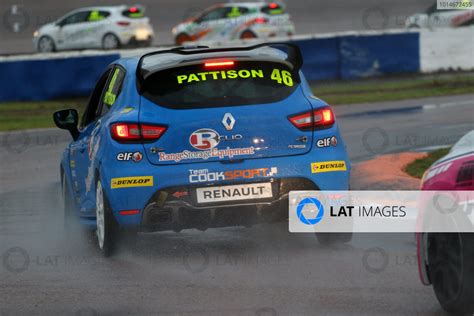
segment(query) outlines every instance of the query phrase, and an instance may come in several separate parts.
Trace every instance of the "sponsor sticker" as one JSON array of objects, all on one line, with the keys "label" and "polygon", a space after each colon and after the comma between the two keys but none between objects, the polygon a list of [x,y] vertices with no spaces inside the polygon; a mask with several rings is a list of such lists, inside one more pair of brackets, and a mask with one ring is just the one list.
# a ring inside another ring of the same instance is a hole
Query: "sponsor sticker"
[{"label": "sponsor sticker", "polygon": [[190,145],[196,149],[201,150],[209,150],[216,147],[220,142],[225,141],[233,141],[240,140],[244,137],[240,134],[228,135],[220,135],[219,133],[212,129],[207,128],[203,128],[195,131],[190,135],[189,140]]},{"label": "sponsor sticker", "polygon": [[429,170],[425,175],[423,180],[426,181],[438,175],[443,173],[449,169],[452,164],[453,163],[448,163],[441,166],[438,166]]},{"label": "sponsor sticker", "polygon": [[213,187],[200,188],[196,189],[197,201],[199,203],[207,203],[228,201],[247,200],[257,199],[272,198],[272,190],[271,183],[254,183],[256,184],[236,185]]},{"label": "sponsor sticker", "polygon": [[111,188],[114,189],[119,188],[138,187],[153,186],[153,176],[139,176],[137,177],[128,177],[116,178],[112,178],[111,183]]},{"label": "sponsor sticker", "polygon": [[118,153],[116,159],[119,161],[129,161],[140,162],[143,158],[143,157],[142,153],[137,151],[138,152],[124,152]]},{"label": "sponsor sticker", "polygon": [[240,170],[236,170],[216,172],[211,172],[207,169],[189,170],[189,183],[196,183],[232,180],[243,179],[266,178],[275,176],[278,172],[277,167],[272,167],[270,168],[246,169]]},{"label": "sponsor sticker", "polygon": [[311,172],[314,173],[332,172],[335,171],[346,171],[347,167],[345,161],[341,160],[343,161],[329,161],[313,163],[311,165]]},{"label": "sponsor sticker", "polygon": [[337,146],[338,142],[337,138],[334,136],[325,138],[321,139],[318,139],[316,142],[316,147],[320,148],[324,148],[332,146],[335,147]]},{"label": "sponsor sticker", "polygon": [[252,147],[240,148],[232,148],[221,149],[213,148],[210,150],[195,152],[186,150],[182,152],[178,153],[171,153],[159,152],[159,161],[172,161],[179,162],[183,160],[187,160],[198,159],[207,160],[210,158],[217,158],[221,159],[228,158],[232,158],[236,156],[249,155],[255,155],[255,149],[252,145]]}]

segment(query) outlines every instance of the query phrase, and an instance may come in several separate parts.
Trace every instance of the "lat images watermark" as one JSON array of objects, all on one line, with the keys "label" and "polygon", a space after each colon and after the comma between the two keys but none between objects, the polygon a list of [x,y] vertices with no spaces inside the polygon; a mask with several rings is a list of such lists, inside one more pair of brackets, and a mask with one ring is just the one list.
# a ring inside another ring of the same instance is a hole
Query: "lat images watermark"
[{"label": "lat images watermark", "polygon": [[367,272],[374,274],[378,274],[386,271],[389,266],[394,267],[415,267],[417,264],[417,259],[416,254],[389,254],[384,248],[380,247],[373,247],[365,250],[361,260],[362,261],[362,265]]},{"label": "lat images watermark", "polygon": [[2,19],[2,24],[5,29],[13,33],[21,33],[33,28],[35,29],[47,24],[55,21],[60,17],[55,15],[54,16],[46,14],[36,15],[32,14],[29,9],[26,8],[22,5],[16,4],[12,4],[14,5],[7,6],[3,12]]},{"label": "lat images watermark", "polygon": [[182,263],[185,270],[191,273],[199,273],[203,272],[209,268],[230,267],[240,267],[244,266],[257,268],[261,266],[284,265],[290,264],[288,257],[282,254],[276,254],[270,253],[266,254],[244,253],[240,254],[222,253],[212,253],[204,248],[198,247],[182,255]]},{"label": "lat images watermark", "polygon": [[30,148],[34,147],[53,146],[57,145],[61,143],[66,143],[70,141],[70,136],[66,134],[57,134],[45,132],[43,133],[41,132],[37,133],[26,131],[14,131],[10,132],[2,133],[0,137],[0,147],[4,150],[10,153],[16,154],[20,154],[26,151]]},{"label": "lat images watermark", "polygon": [[361,141],[364,148],[368,153],[376,155],[385,154],[402,150],[426,148],[431,147],[452,145],[459,140],[460,136],[454,135],[434,135],[427,133],[406,133],[394,134],[381,127],[370,127],[363,133]]},{"label": "lat images watermark", "polygon": [[19,274],[31,269],[59,269],[63,267],[77,267],[87,265],[99,265],[107,263],[102,257],[92,256],[86,256],[67,254],[43,254],[39,255],[33,254],[21,247],[16,246],[8,249],[1,255],[1,264],[5,270],[11,273]]}]

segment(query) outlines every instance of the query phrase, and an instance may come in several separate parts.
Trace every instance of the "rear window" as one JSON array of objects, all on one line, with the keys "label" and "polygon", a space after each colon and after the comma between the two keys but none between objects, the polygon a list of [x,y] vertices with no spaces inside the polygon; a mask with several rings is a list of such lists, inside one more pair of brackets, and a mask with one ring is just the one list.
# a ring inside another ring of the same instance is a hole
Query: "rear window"
[{"label": "rear window", "polygon": [[280,5],[276,3],[271,3],[267,5],[263,7],[262,6],[261,12],[270,15],[276,15],[283,14],[285,13],[284,8]]},{"label": "rear window", "polygon": [[287,64],[277,62],[261,61],[218,61],[163,70],[151,75],[145,82],[143,95],[153,102],[161,106],[176,109],[205,108],[277,102],[286,98],[295,90],[299,83],[299,75],[293,73]]},{"label": "rear window", "polygon": [[130,18],[143,18],[144,16],[144,11],[142,8],[136,7],[131,7],[128,9],[123,11],[122,14],[124,16]]}]

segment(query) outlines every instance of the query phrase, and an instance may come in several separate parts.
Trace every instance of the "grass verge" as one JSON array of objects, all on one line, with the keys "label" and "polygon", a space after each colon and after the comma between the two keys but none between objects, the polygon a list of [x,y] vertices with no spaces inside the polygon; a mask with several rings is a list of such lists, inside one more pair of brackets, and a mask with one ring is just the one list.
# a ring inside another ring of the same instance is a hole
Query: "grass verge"
[{"label": "grass verge", "polygon": [[448,154],[448,153],[451,148],[442,148],[429,153],[428,155],[423,158],[417,159],[405,167],[405,172],[411,176],[417,178],[421,179],[425,171],[436,161],[444,156]]},{"label": "grass verge", "polygon": [[351,82],[344,82],[313,84],[312,89],[315,95],[332,105],[343,104],[350,104],[372,102],[390,101],[428,97],[444,96],[449,95],[474,93],[474,74],[463,74],[461,75],[446,75],[412,78],[401,78],[383,79],[376,81],[373,79]]},{"label": "grass verge", "polygon": [[[376,102],[448,95],[474,93],[474,74],[441,75],[416,77],[406,77],[375,79],[371,79],[359,81],[342,81],[331,83],[316,83],[312,85],[313,93],[330,104],[350,104],[368,102]],[[51,114],[58,109],[75,108],[82,112],[86,103],[86,97],[85,98],[71,99],[37,102],[12,102],[0,103],[0,131],[5,131],[25,129],[54,127]]]}]

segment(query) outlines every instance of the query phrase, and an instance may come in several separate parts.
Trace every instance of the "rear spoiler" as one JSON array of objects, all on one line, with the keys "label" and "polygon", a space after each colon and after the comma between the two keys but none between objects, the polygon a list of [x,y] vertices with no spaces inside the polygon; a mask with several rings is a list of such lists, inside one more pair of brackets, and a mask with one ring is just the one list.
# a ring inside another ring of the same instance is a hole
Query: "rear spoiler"
[{"label": "rear spoiler", "polygon": [[225,52],[244,51],[249,51],[263,47],[278,48],[284,48],[279,50],[286,50],[287,56],[286,61],[293,65],[293,69],[296,73],[300,70],[303,64],[303,60],[301,52],[298,46],[294,44],[277,42],[273,43],[264,43],[252,46],[238,47],[214,48],[210,48],[207,46],[191,46],[177,47],[167,50],[162,50],[148,53],[141,56],[138,62],[136,73],[137,81],[137,86],[139,94],[143,93],[142,89],[145,81],[152,73],[144,73],[142,66],[144,60],[148,57],[163,54],[191,55],[195,54]]}]

